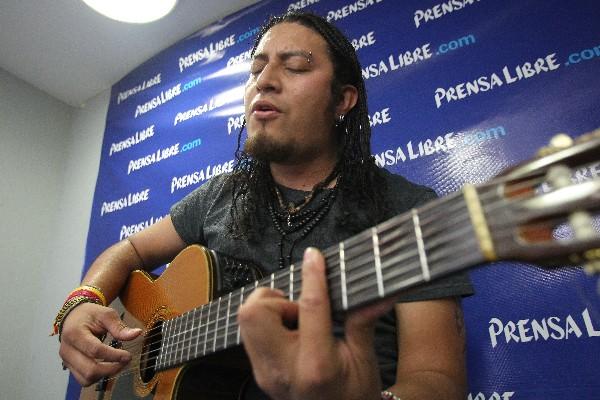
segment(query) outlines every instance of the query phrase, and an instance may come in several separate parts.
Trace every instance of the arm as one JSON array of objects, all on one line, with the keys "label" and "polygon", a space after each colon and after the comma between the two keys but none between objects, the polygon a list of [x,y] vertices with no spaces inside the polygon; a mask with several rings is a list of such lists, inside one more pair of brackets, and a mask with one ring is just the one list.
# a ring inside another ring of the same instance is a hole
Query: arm
[{"label": "arm", "polygon": [[[113,348],[102,343],[98,338],[107,332],[119,340],[132,340],[142,332],[138,329],[130,329],[123,324],[115,310],[95,304],[87,303],[80,305],[71,311],[63,322],[59,355],[63,360],[63,364],[69,368],[79,383],[85,386],[92,384],[101,377],[114,374],[127,365],[131,358],[127,351]],[[95,286],[101,289],[109,303],[116,298],[126,282],[129,275],[133,270],[142,268],[150,270],[171,260],[186,245],[177,233],[169,216],[168,217],[137,234],[114,245],[103,252],[93,263],[83,279],[82,284]]]},{"label": "arm", "polygon": [[388,389],[404,400],[419,399],[464,399],[466,395],[465,332],[460,299],[446,298],[438,300],[402,303],[396,305],[398,340],[399,351],[396,384]]}]

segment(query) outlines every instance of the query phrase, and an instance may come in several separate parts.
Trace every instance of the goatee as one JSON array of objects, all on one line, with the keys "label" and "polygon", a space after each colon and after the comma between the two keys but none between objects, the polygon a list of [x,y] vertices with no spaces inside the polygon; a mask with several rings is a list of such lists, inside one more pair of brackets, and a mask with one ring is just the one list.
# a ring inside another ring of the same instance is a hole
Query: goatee
[{"label": "goatee", "polygon": [[255,159],[265,162],[270,162],[281,163],[289,161],[293,158],[295,150],[292,142],[283,143],[275,140],[267,135],[259,132],[257,132],[246,140],[244,147],[244,151]]}]

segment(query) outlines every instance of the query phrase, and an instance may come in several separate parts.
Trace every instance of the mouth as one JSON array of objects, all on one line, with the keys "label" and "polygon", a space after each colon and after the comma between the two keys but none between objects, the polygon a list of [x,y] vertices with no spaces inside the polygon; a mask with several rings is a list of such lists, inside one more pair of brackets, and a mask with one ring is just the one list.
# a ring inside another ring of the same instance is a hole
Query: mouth
[{"label": "mouth", "polygon": [[271,119],[276,117],[282,112],[278,108],[268,101],[260,100],[261,101],[256,101],[253,105],[251,109],[251,115],[258,119]]}]

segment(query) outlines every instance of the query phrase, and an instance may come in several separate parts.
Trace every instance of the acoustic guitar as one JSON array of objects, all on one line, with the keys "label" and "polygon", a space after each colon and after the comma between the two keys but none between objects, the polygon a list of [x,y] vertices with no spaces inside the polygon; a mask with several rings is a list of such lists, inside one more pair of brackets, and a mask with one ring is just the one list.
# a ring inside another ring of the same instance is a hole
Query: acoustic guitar
[{"label": "acoustic guitar", "polygon": [[[600,177],[576,182],[576,170],[598,162],[600,153],[600,129],[580,137],[575,144],[560,136],[552,140],[555,146],[542,149],[540,157],[511,169],[489,182],[478,186],[467,185],[460,191],[395,217],[323,251],[327,264],[327,277],[333,313],[342,315],[353,309],[449,274],[496,260],[519,260],[556,265],[583,265],[590,271],[600,272],[600,237],[596,215],[600,208]],[[132,342],[122,343],[106,338],[106,342],[116,347],[126,348],[134,355],[131,364],[116,376],[106,377],[96,384],[82,390],[81,399],[235,399],[249,374],[248,364],[244,360],[239,327],[236,318],[239,305],[258,287],[279,288],[293,301],[299,297],[301,286],[301,264],[260,277],[258,272],[195,244],[183,250],[160,277],[155,279],[144,271],[134,271],[120,297],[125,310],[122,317],[130,326],[143,328],[144,334]]]}]

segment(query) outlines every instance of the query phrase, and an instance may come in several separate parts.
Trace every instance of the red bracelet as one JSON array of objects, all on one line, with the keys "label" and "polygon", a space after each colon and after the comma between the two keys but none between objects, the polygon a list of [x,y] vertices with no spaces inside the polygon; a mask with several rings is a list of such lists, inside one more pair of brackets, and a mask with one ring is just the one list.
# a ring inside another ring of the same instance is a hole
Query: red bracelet
[{"label": "red bracelet", "polygon": [[62,325],[64,320],[72,310],[81,304],[86,303],[93,303],[107,306],[106,298],[100,289],[94,286],[84,285],[77,288],[70,293],[55,318],[53,323],[51,335],[59,334],[59,341],[62,330]]},{"label": "red bracelet", "polygon": [[72,291],[67,298],[66,301],[70,300],[72,298],[80,296],[83,297],[87,297],[91,299],[96,299],[102,302],[102,299],[96,294],[98,293],[89,290],[83,289],[77,289],[73,291]]}]

